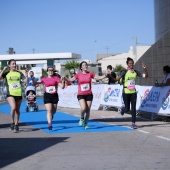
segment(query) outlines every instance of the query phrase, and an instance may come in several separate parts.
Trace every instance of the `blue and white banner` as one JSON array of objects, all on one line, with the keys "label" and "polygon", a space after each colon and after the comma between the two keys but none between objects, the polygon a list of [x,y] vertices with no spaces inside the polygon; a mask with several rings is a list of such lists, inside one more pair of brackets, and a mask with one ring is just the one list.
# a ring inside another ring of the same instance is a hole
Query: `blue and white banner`
[{"label": "blue and white banner", "polygon": [[113,85],[105,85],[102,92],[100,103],[101,105],[112,106],[121,107],[123,103],[122,92],[122,86],[118,85],[120,84],[117,84]]},{"label": "blue and white banner", "polygon": [[[164,87],[146,86],[142,86],[136,85],[137,95],[137,102],[136,109],[139,110],[143,111],[156,113],[164,115],[170,115],[170,86]],[[93,96],[92,109],[93,110],[98,110],[100,106],[101,105],[108,106],[121,107],[123,103],[122,93],[122,89],[123,87],[118,84],[112,85],[107,85],[101,84],[99,85],[92,85]],[[80,108],[77,98],[77,92],[78,88],[77,85],[73,85],[63,89],[59,88],[58,91],[59,97],[59,101],[58,106],[72,108]]]},{"label": "blue and white banner", "polygon": [[146,86],[138,86],[136,87],[137,89],[137,110],[145,111],[148,112],[159,113],[163,114],[170,115],[170,87],[164,87]]},{"label": "blue and white banner", "polygon": [[[58,88],[58,92],[59,98],[58,106],[72,108],[80,108],[80,106],[77,98],[78,86],[76,85],[71,85],[64,89]],[[103,90],[104,85],[94,85],[92,86],[93,96],[93,100],[91,108],[93,110],[98,110],[100,106],[100,101]]]}]

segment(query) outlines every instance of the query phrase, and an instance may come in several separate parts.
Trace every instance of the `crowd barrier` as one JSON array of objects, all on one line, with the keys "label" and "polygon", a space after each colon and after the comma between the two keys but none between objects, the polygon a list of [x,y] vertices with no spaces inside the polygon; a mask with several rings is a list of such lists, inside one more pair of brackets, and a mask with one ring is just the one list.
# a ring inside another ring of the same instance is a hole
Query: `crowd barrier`
[{"label": "crowd barrier", "polygon": [[[136,85],[137,95],[137,103],[136,108],[138,111],[142,111],[146,112],[155,113],[159,115],[168,116],[170,116],[170,95],[169,97],[170,91],[170,86],[164,87],[146,86],[142,86]],[[100,106],[106,106],[121,107],[123,103],[122,92],[123,87],[121,85],[117,84],[113,85],[100,84],[98,85],[92,85],[93,97],[92,110],[98,110]],[[58,90],[59,96],[59,101],[58,106],[72,108],[80,108],[77,98],[77,89],[78,91],[77,85],[73,85],[75,86],[68,86],[67,88],[63,89],[59,88]]]},{"label": "crowd barrier", "polygon": [[[146,86],[142,86],[136,85],[137,95],[137,103],[136,108],[138,111],[149,112],[147,113],[152,113],[163,116],[170,116],[170,86],[164,87]],[[98,110],[100,106],[110,106],[120,108],[124,103],[123,104],[122,92],[123,87],[121,85],[117,84],[113,85],[99,84],[92,85],[93,96],[93,100],[91,109],[94,110]],[[77,92],[78,88],[77,85],[73,85],[69,86],[64,89],[59,88],[58,90],[59,98],[58,106],[62,107],[73,108],[80,108],[77,98]],[[6,88],[2,81],[1,83],[0,81],[0,102],[5,101],[5,98],[6,94],[4,93]],[[37,89],[37,96],[43,96],[43,86],[39,86]]]}]

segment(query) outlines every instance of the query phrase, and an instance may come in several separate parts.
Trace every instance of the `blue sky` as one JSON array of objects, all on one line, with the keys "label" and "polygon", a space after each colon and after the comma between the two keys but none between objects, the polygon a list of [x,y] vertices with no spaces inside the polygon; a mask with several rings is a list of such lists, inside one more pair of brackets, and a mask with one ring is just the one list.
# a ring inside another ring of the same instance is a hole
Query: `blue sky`
[{"label": "blue sky", "polygon": [[82,59],[90,59],[94,62],[96,60],[95,55],[98,53],[102,54],[105,53],[116,53],[127,52],[134,43],[134,38],[136,35],[139,45],[149,45],[153,44],[155,40],[154,35],[154,4],[153,0],[0,0],[0,54],[7,54],[8,48],[13,47],[17,54],[25,53],[32,53],[34,48],[36,53],[72,52],[82,54]]}]

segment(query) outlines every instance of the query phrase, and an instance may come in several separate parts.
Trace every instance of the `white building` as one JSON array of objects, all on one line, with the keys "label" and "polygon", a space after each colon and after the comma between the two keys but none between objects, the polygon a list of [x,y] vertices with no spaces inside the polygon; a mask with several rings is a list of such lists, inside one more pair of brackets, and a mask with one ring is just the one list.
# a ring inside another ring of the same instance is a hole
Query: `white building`
[{"label": "white building", "polygon": [[98,60],[99,63],[101,63],[102,72],[105,72],[107,70],[107,66],[110,65],[112,65],[113,68],[115,68],[117,64],[118,66],[119,64],[126,68],[127,67],[126,63],[127,57],[128,57],[132,58],[135,62],[136,63],[140,58],[151,46],[136,46],[136,55],[135,53],[132,46],[131,46],[128,52],[126,53],[115,54],[111,56],[103,58]]}]

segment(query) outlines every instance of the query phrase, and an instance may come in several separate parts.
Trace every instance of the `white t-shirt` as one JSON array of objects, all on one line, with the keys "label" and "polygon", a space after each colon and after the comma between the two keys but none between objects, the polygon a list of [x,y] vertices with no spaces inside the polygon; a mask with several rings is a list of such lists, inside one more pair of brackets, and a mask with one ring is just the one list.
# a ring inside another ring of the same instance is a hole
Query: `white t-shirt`
[{"label": "white t-shirt", "polygon": [[162,83],[166,83],[167,80],[170,79],[170,72],[169,74],[165,76]]}]

